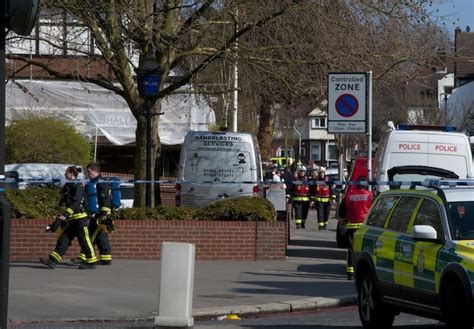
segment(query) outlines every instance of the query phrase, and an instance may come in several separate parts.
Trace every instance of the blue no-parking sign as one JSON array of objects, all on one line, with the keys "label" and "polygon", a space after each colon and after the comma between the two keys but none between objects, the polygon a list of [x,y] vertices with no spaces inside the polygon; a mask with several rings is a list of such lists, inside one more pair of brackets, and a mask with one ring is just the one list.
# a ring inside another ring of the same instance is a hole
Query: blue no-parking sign
[{"label": "blue no-parking sign", "polygon": [[367,101],[367,73],[330,73],[328,76],[328,133],[347,133],[351,134],[366,133]]}]

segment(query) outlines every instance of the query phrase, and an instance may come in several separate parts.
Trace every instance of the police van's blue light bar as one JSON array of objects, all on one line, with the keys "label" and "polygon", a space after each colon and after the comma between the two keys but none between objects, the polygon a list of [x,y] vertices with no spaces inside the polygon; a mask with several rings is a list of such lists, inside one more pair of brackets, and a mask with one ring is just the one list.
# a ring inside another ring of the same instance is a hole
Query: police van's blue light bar
[{"label": "police van's blue light bar", "polygon": [[456,132],[456,127],[452,126],[440,126],[420,125],[400,124],[398,124],[397,129],[398,130],[434,130],[448,132]]},{"label": "police van's blue light bar", "polygon": [[423,186],[434,186],[438,187],[445,186],[451,187],[462,186],[474,186],[474,180],[470,179],[454,179],[456,180],[448,179],[442,179],[444,180],[436,179],[427,179],[423,182]]}]

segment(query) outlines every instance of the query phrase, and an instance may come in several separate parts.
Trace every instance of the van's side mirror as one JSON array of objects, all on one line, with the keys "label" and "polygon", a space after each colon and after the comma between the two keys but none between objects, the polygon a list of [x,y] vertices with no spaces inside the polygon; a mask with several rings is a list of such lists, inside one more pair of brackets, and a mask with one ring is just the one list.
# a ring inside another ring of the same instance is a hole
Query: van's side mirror
[{"label": "van's side mirror", "polygon": [[428,225],[417,225],[413,226],[413,233],[412,235],[415,240],[432,241],[434,241],[438,239],[437,234],[437,232],[432,226]]}]

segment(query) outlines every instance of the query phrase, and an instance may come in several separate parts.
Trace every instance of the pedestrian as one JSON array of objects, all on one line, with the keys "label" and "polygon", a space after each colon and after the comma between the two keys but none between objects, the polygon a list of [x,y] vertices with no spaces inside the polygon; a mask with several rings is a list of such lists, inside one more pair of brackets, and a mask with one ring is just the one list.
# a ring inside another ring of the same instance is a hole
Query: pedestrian
[{"label": "pedestrian", "polygon": [[317,169],[312,169],[309,176],[308,180],[310,192],[310,200],[311,200],[310,204],[310,208],[313,207],[316,211],[316,201],[315,203],[316,191],[317,183],[319,176],[318,178],[318,173]]},{"label": "pedestrian", "polygon": [[281,176],[281,171],[279,171],[277,166],[273,166],[272,169],[272,181],[275,182],[284,182],[284,180]]},{"label": "pedestrian", "polygon": [[297,169],[297,175],[291,187],[291,200],[295,213],[295,224],[297,229],[301,228],[305,229],[305,223],[307,219],[310,203],[310,198],[308,182],[306,175],[306,169],[303,165]]},{"label": "pedestrian", "polygon": [[372,201],[372,194],[368,189],[368,185],[363,185],[364,182],[367,181],[366,177],[362,176],[357,179],[357,184],[354,189],[349,189],[345,196],[344,200],[346,207],[346,234],[348,241],[347,265],[346,272],[348,281],[354,279],[354,274],[355,274],[352,257],[353,253],[353,235],[356,230],[361,227],[366,215],[371,207]]},{"label": "pedestrian", "polygon": [[329,218],[331,205],[331,201],[336,199],[334,194],[332,184],[328,178],[325,174],[325,167],[320,167],[318,178],[316,181],[316,186],[314,194],[314,198],[315,206],[317,211],[318,225],[318,230],[326,230]]},{"label": "pedestrian", "polygon": [[53,270],[60,261],[67,251],[73,239],[77,237],[83,253],[83,262],[79,265],[79,269],[94,269],[97,260],[92,243],[90,239],[87,225],[88,217],[84,207],[85,195],[83,184],[77,180],[81,168],[71,166],[66,169],[65,176],[67,180],[61,191],[61,195],[59,205],[67,207],[61,215],[56,216],[56,220],[60,222],[61,227],[64,229],[58,238],[55,249],[50,253],[48,257],[40,257],[40,262]]},{"label": "pedestrian", "polygon": [[[112,221],[110,217],[111,213],[111,194],[110,196],[111,186],[101,175],[101,168],[99,163],[90,163],[87,167],[87,175],[89,179],[86,184],[87,202],[87,209],[90,218],[88,227],[91,241],[93,245],[97,245],[100,255],[97,264],[102,265],[111,265],[112,261],[111,247],[108,236],[108,233],[113,230],[113,225],[109,226]],[[79,257],[70,261],[75,263],[84,261],[84,252],[81,250]]]}]

